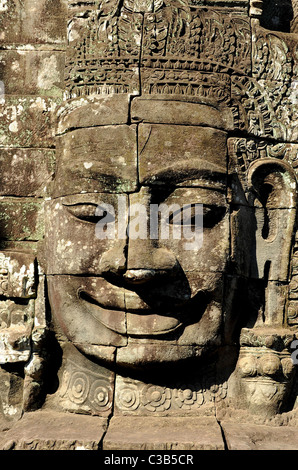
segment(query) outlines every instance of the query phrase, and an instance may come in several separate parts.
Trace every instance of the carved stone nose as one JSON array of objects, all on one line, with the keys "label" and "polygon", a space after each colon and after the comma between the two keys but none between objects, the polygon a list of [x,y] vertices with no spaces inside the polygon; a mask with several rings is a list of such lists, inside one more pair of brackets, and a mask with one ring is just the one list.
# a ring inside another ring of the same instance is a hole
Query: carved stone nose
[{"label": "carved stone nose", "polygon": [[177,260],[174,254],[168,249],[161,247],[157,248],[151,245],[150,241],[140,241],[144,243],[137,243],[135,241],[131,244],[129,244],[128,251],[127,272],[126,270],[127,278],[133,278],[137,279],[142,277],[147,280],[158,274],[165,274],[170,275],[178,266]]},{"label": "carved stone nose", "polygon": [[177,270],[174,265],[172,269],[132,269],[128,270],[123,274],[123,278],[124,278],[126,282],[133,284],[143,284],[151,281],[152,280],[157,280],[158,278],[171,277]]},{"label": "carved stone nose", "polygon": [[120,274],[126,270],[126,257],[124,251],[124,246],[114,246],[113,248],[103,253],[99,262],[98,269],[101,274],[107,273]]}]

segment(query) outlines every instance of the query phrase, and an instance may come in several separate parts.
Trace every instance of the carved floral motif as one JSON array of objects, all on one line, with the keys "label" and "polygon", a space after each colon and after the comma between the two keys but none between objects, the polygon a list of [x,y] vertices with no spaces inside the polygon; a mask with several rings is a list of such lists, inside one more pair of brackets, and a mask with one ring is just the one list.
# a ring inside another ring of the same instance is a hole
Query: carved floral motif
[{"label": "carved floral motif", "polygon": [[99,414],[99,415],[108,413],[112,406],[112,401],[113,393],[111,383],[103,376],[90,371],[85,370],[69,360],[67,364],[67,368],[63,372],[61,384],[59,390],[59,395],[62,400],[62,405],[65,409],[90,412],[92,414]]},{"label": "carved floral motif", "polygon": [[178,413],[180,409],[181,413],[194,412],[198,412],[204,404],[221,402],[226,397],[228,387],[227,383],[216,383],[213,374],[207,373],[204,379],[204,384],[196,380],[190,382],[180,383],[170,386],[165,386],[150,384],[145,384],[137,380],[127,379],[117,376],[116,383],[116,397],[115,404],[120,413],[128,414],[135,412],[139,414],[165,414]]}]

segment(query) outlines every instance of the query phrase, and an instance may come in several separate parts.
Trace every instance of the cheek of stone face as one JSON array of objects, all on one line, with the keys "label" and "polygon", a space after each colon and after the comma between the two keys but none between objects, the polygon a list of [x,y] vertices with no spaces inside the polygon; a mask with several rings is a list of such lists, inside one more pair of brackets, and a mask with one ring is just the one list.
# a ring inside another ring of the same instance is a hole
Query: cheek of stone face
[{"label": "cheek of stone face", "polygon": [[[48,276],[48,294],[54,321],[59,324],[67,338],[75,344],[79,344],[105,346],[124,346],[127,344],[126,333],[126,325],[125,312],[120,308],[114,311],[113,306],[124,308],[124,295],[122,289],[111,290],[106,282],[101,278],[90,278],[77,276],[61,275]],[[94,293],[98,301],[93,303],[81,296],[80,292],[85,292]]]},{"label": "cheek of stone face", "polygon": [[188,280],[193,294],[191,305],[189,318],[185,325],[184,329],[178,340],[178,344],[184,345],[191,344],[202,346],[209,345],[220,344],[223,318],[224,290],[224,273],[197,272],[188,274]]},{"label": "cheek of stone face", "polygon": [[223,192],[214,188],[204,188],[189,181],[187,186],[176,187],[163,201],[159,207],[162,208],[159,236],[159,243],[169,249],[174,254],[182,269],[185,273],[192,272],[224,272],[229,255],[229,240],[230,236],[229,221],[229,209]]},{"label": "cheek of stone face", "polygon": [[[123,250],[126,242],[125,239],[119,239],[117,235],[117,212],[115,212],[115,220],[109,223],[109,236],[105,237],[98,237],[97,230],[98,219],[96,212],[102,201],[109,206],[117,208],[117,195],[103,194],[102,197],[99,195],[81,196],[74,198],[60,198],[49,202],[46,207],[45,248],[45,252],[47,256],[47,264],[46,268],[47,274],[95,274],[100,275],[101,271],[100,262],[102,255],[112,248],[116,254],[119,250]],[[122,195],[125,201],[126,196]]]},{"label": "cheek of stone face", "polygon": [[215,226],[211,228],[207,227],[203,227],[203,234],[198,236],[199,243],[195,243],[195,238],[191,239],[191,242],[182,236],[180,240],[171,239],[162,241],[163,245],[172,251],[175,255],[182,269],[185,273],[190,272],[224,272],[226,268],[226,264],[229,256],[229,215],[227,212],[223,219]]}]

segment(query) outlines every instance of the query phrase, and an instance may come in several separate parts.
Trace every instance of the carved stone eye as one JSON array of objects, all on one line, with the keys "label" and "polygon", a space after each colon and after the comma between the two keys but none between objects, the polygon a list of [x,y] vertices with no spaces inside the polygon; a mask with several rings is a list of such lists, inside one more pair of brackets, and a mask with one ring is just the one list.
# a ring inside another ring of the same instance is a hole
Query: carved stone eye
[{"label": "carved stone eye", "polygon": [[226,207],[220,207],[207,205],[203,205],[203,209],[201,204],[192,204],[185,206],[178,211],[175,211],[169,218],[169,223],[173,225],[177,225],[181,224],[184,226],[190,226],[201,225],[203,222],[203,228],[211,228],[217,224],[223,217],[226,211]]},{"label": "carved stone eye", "polygon": [[104,219],[105,224],[110,222],[114,222],[115,219],[113,214],[108,213],[106,210],[95,204],[79,203],[80,204],[69,205],[65,206],[70,213],[75,217],[80,220],[92,223],[97,223]]},{"label": "carved stone eye", "polygon": [[169,220],[169,224],[174,225],[179,225],[181,224],[185,226],[186,225],[188,226],[195,225],[196,221],[199,221],[199,217],[202,213],[201,209],[201,205],[193,204],[189,204],[191,205],[183,206],[181,209],[177,210],[170,215]]}]

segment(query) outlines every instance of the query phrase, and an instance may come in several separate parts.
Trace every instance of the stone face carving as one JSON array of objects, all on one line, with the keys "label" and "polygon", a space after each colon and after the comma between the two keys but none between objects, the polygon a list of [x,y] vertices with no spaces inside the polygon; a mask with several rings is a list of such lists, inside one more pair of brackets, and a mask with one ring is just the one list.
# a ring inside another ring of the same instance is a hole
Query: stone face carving
[{"label": "stone face carving", "polygon": [[[1,157],[3,164],[0,210],[1,247],[0,260],[0,359],[4,385],[0,389],[0,396],[6,427],[26,412],[38,409],[95,416],[99,419],[157,416],[162,419],[216,416],[221,423],[252,422],[257,426],[295,421],[297,386],[295,352],[297,329],[297,175],[297,2],[216,1],[178,0],[140,0],[82,1],[61,1],[45,33],[37,32],[38,46],[24,55],[9,45],[33,42],[28,31],[21,34],[21,19],[13,29],[8,19],[0,59],[4,65],[3,83],[12,72],[14,80],[6,86],[8,95],[2,102],[4,119],[0,127]],[[30,73],[21,79],[27,96],[17,96],[19,69],[35,62],[39,74]],[[9,177],[9,166],[16,169]],[[62,35],[63,23],[68,36]],[[110,445],[109,428],[106,441]],[[14,64],[10,73],[7,64]]]}]

